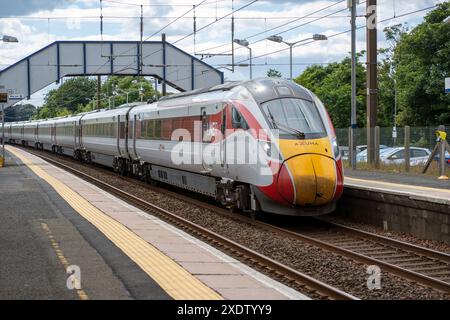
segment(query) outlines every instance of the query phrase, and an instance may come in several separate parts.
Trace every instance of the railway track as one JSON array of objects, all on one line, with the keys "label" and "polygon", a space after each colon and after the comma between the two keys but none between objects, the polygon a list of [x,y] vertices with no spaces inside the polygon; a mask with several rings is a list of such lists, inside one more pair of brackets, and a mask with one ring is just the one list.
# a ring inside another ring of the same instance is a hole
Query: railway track
[{"label": "railway track", "polygon": [[164,220],[193,235],[211,244],[215,247],[232,255],[242,262],[269,275],[273,278],[287,284],[308,295],[308,294],[321,299],[346,300],[358,300],[358,298],[298,271],[274,260],[257,252],[245,247],[238,243],[224,237],[219,234],[206,229],[153,204],[139,198],[118,188],[67,165],[61,163],[56,160],[38,153],[31,151],[28,148],[26,151],[52,164],[76,175],[111,193],[141,209]]},{"label": "railway track", "polygon": [[386,271],[421,284],[446,292],[450,292],[450,255],[448,254],[425,248],[401,241],[338,224],[319,219],[319,224],[322,230],[310,231],[302,231],[297,228],[290,229],[295,233],[300,233],[337,251],[344,252],[368,263],[375,264]]}]

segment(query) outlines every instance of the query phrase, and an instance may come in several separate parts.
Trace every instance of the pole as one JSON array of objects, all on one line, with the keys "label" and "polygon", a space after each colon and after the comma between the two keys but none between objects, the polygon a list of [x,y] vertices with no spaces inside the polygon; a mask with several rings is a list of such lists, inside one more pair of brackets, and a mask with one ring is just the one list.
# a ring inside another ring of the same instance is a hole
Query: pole
[{"label": "pole", "polygon": [[[442,139],[441,138],[438,153],[439,151],[439,170],[440,174],[438,178],[440,180],[448,180],[448,178],[446,175],[446,164],[445,157],[446,145],[446,141]],[[441,124],[438,128],[439,131],[445,132],[445,126]]]},{"label": "pole", "polygon": [[166,35],[164,32],[162,35],[163,54],[163,62],[164,66],[163,73],[162,90],[162,96],[165,96],[166,94],[166,56],[165,47],[166,39]]},{"label": "pole", "polygon": [[375,161],[374,163],[376,168],[379,168],[380,160],[379,162],[380,148],[380,128],[379,126],[375,126]]},{"label": "pole", "polygon": [[253,78],[252,67],[252,49],[249,47],[248,46],[250,57],[250,80],[254,79]]},{"label": "pole", "polygon": [[351,56],[352,54],[351,61],[351,128],[350,157],[351,168],[356,171],[356,138],[355,131],[357,126],[356,111],[356,0],[351,0]]},{"label": "pole", "polygon": [[100,109],[100,99],[101,83],[101,77],[99,74],[97,77],[97,107],[95,108]]},{"label": "pole", "polygon": [[291,82],[293,78],[293,56],[292,58],[293,52],[293,44],[289,44],[290,50],[290,78]]},{"label": "pole", "polygon": [[139,62],[140,60],[139,67],[139,71],[138,69],[139,76],[142,76],[143,62],[142,60],[143,56],[142,50],[143,48],[143,33],[144,29],[143,18],[143,5],[141,5],[140,8],[140,14],[141,12],[140,21],[140,42],[139,55],[140,53]]},{"label": "pole", "polygon": [[1,167],[5,165],[6,158],[5,160],[5,138],[4,129],[5,131],[4,125],[5,119],[4,108],[4,104],[1,105],[2,123],[2,160],[0,168]]},{"label": "pole", "polygon": [[[231,65],[232,70],[231,70],[234,74],[235,66],[234,47],[234,36],[235,30],[234,18],[234,14],[232,14],[231,21],[231,36],[232,54],[232,67]],[[232,0],[232,12],[234,12],[234,0]]]},{"label": "pole", "polygon": [[367,158],[369,164],[374,164],[375,160],[375,150],[374,146],[375,142],[374,134],[374,130],[377,120],[377,39],[376,16],[376,10],[377,0],[367,0],[366,5],[366,26],[367,60],[367,77],[366,81],[367,85],[367,103],[366,107],[367,113]]},{"label": "pole", "polygon": [[405,126],[404,129],[404,151],[405,167],[405,171],[408,172],[410,171],[410,126]]}]

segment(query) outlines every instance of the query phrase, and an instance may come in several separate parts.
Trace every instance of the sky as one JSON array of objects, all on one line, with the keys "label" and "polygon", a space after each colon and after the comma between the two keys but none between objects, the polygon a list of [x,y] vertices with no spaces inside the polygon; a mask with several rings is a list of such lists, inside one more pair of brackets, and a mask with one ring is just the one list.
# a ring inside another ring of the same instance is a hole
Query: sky
[{"label": "sky", "polygon": [[[251,4],[252,0],[203,0],[165,0],[102,0],[102,10],[104,19],[103,34],[100,33],[100,0],[1,0],[0,23],[0,35],[10,35],[19,38],[19,43],[0,43],[0,70],[56,40],[139,40],[139,27],[140,5],[143,4],[144,24],[144,38],[151,40],[160,40],[161,31],[153,37],[149,37],[171,22],[170,26],[164,29],[168,42],[174,42],[193,32],[193,5],[197,5],[195,10],[197,30],[210,23],[214,24],[197,32],[195,39],[191,36],[175,44],[189,53],[231,53],[231,16],[220,18],[248,4],[250,5],[235,13],[235,39],[248,39],[253,55],[253,77],[265,76],[269,68],[274,68],[280,71],[283,77],[289,77],[289,51],[286,45],[265,40],[272,34],[281,35],[285,41],[292,42],[310,38],[317,33],[332,36],[325,41],[307,41],[293,50],[294,77],[299,75],[307,66],[314,64],[324,64],[340,60],[349,54],[351,46],[350,32],[334,35],[349,30],[350,22],[347,1],[331,0],[260,0]],[[427,11],[413,12],[445,1],[443,0],[378,0],[378,47],[387,47],[382,30],[386,26],[407,22],[410,28],[421,22]],[[236,67],[234,73],[225,68],[231,63],[231,56],[216,56],[203,60],[225,72],[225,80],[244,80],[249,78],[249,66]],[[32,95],[30,101],[24,101],[40,106],[46,93],[57,85],[52,85]],[[235,45],[235,61],[248,64],[249,50]],[[359,0],[357,11],[357,26],[364,26],[366,5],[364,0]],[[360,28],[357,33],[357,51],[365,49],[365,28]],[[184,16],[173,23],[175,18]],[[268,54],[283,49],[281,52]]]}]

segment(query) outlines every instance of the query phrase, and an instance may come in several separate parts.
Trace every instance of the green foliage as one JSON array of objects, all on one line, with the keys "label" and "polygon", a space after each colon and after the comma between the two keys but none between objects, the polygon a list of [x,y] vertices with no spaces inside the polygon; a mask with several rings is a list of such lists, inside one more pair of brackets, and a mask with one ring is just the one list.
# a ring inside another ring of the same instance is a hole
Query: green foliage
[{"label": "green foliage", "polygon": [[67,80],[56,89],[50,90],[45,97],[43,106],[37,111],[35,118],[47,118],[65,115],[73,113],[77,110],[78,106],[88,103],[90,98],[92,98],[96,91],[96,81],[85,77],[75,77]]},{"label": "green foliage", "polygon": [[[49,91],[44,100],[44,105],[36,111],[33,117],[35,119],[41,119],[62,116],[84,112],[91,111],[97,107],[96,104],[97,80],[85,77],[74,77],[64,82],[59,88]],[[141,101],[140,91],[141,85],[143,90],[143,102],[156,97],[159,97],[159,93],[154,90],[150,82],[143,77],[123,76],[110,76],[101,86],[100,108],[108,108],[110,101],[112,107],[121,105],[127,102],[127,98],[126,93],[128,93],[128,102]],[[114,95],[114,98],[108,98]]]},{"label": "green foliage", "polygon": [[[313,91],[322,101],[325,105],[336,128],[337,127],[346,127],[350,126],[351,94],[351,59],[347,57],[343,61],[329,64],[325,66],[319,65],[314,65],[309,67],[298,77],[293,81]],[[365,107],[366,101],[365,88],[366,78],[364,66],[358,60],[356,73],[357,81],[357,117],[359,126],[364,126],[365,118]]]},{"label": "green foliage", "polygon": [[[149,81],[142,77],[126,76],[110,76],[105,82],[102,86],[101,91],[104,96],[109,97],[114,93],[115,95],[114,99],[111,97],[111,102],[114,106],[118,106],[127,103],[127,98],[126,93],[128,93],[128,102],[132,102],[141,101],[140,92],[139,92],[142,85],[143,93],[143,101],[147,101],[150,99],[157,97],[157,94]],[[109,100],[105,100],[101,102],[103,107],[108,107],[109,103]]]},{"label": "green foliage", "polygon": [[12,106],[6,109],[5,112],[5,122],[23,121],[30,120],[35,112],[36,112],[36,108],[34,105],[30,104],[21,104],[13,106]]},{"label": "green foliage", "polygon": [[267,75],[268,77],[281,78],[282,76],[281,72],[275,69],[272,69],[272,68],[267,71]]},{"label": "green foliage", "polygon": [[409,33],[402,34],[394,51],[393,61],[396,67],[395,78],[397,82],[398,93],[399,113],[398,119],[401,124],[408,124],[413,126],[426,125],[446,124],[450,123],[450,95],[444,93],[444,78],[450,76],[450,25],[442,22],[450,13],[450,2],[441,3],[437,8],[426,15],[423,23],[419,24]]},{"label": "green foliage", "polygon": [[[450,13],[450,2],[440,4],[437,8],[426,15],[423,22],[409,32],[408,28],[400,24],[383,29],[389,46],[379,50],[378,77],[378,125],[383,126],[393,126],[395,102],[397,99],[397,125],[432,126],[440,124],[450,124],[450,95],[444,93],[444,78],[450,76],[450,25],[442,22]],[[307,68],[295,81],[314,91],[325,104],[336,127],[348,127],[350,123],[350,97],[351,93],[350,68],[350,59],[346,57],[343,61],[325,66],[314,65]],[[363,126],[365,121],[366,99],[365,83],[366,79],[366,72],[362,63],[357,64],[357,109],[358,125]]]}]

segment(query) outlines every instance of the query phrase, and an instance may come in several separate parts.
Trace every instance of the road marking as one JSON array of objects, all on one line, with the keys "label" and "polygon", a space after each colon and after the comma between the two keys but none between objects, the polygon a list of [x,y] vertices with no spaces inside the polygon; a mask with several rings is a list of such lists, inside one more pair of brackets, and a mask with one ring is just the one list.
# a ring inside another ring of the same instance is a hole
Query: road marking
[{"label": "road marking", "polygon": [[[392,183],[372,180],[368,180],[346,177],[345,176],[344,182],[356,182],[362,182],[367,183],[363,186],[366,187],[370,187],[370,183],[376,184],[382,186],[388,186],[395,187],[399,188],[395,191],[402,191],[401,188],[413,191],[417,190],[430,191],[437,193],[443,193],[450,194],[450,190],[427,187],[414,185],[409,185]],[[407,190],[402,190],[405,191]]]},{"label": "road marking", "polygon": [[218,300],[223,299],[218,293],[204,284],[178,264],[149,243],[118,222],[104,213],[63,183],[46,172],[38,165],[33,163],[23,152],[9,146],[7,146],[8,150],[17,157],[37,175],[51,185],[54,189],[71,207],[92,224],[109,239],[153,279],[173,298],[179,300]]},{"label": "road marking", "polygon": [[[65,257],[63,252],[60,248],[58,243],[53,235],[52,231],[50,229],[46,223],[41,223],[41,227],[45,232],[50,241],[53,248],[59,260],[63,266],[65,271],[70,265],[68,261]],[[89,298],[85,291],[81,289],[76,289],[77,294],[81,300],[88,300]]]}]

